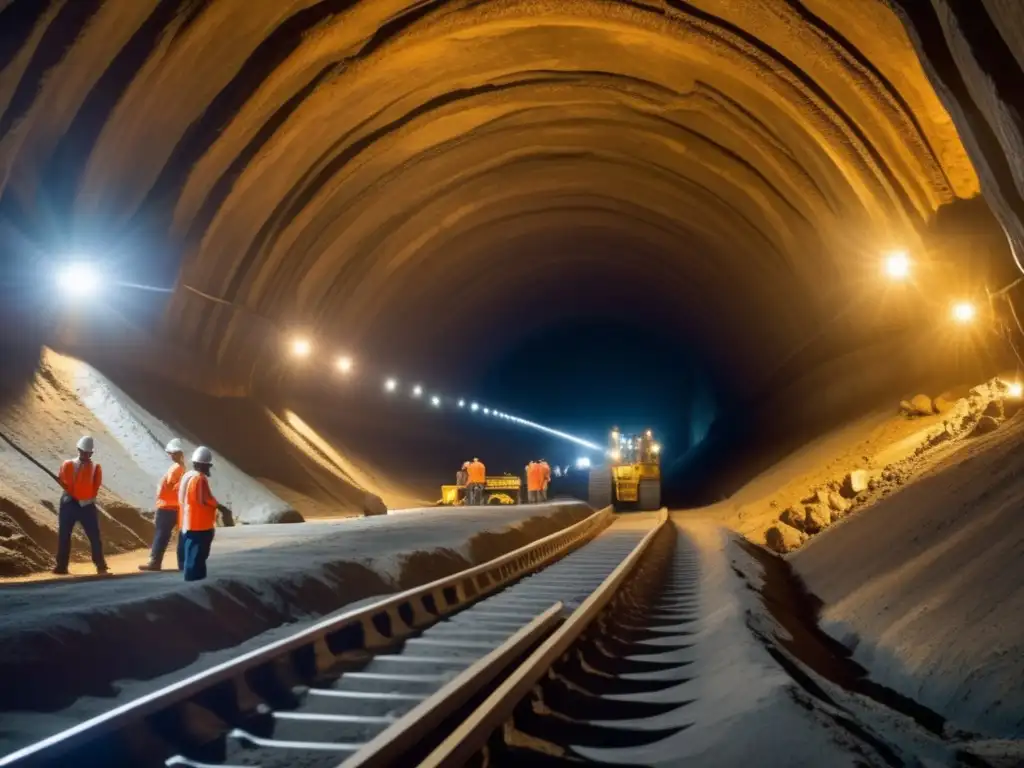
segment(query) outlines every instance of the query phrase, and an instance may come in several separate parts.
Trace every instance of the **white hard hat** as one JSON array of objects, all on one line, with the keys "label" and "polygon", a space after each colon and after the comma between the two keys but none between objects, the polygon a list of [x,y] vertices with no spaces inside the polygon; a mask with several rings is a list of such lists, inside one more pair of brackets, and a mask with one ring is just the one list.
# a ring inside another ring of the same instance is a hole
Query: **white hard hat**
[{"label": "white hard hat", "polygon": [[94,439],[90,436],[84,436],[77,442],[77,449],[84,452],[93,452],[94,448]]},{"label": "white hard hat", "polygon": [[191,459],[193,463],[209,464],[213,464],[213,455],[211,450],[204,446],[198,446],[195,450],[192,455]]},{"label": "white hard hat", "polygon": [[180,439],[176,438],[172,438],[166,445],[165,452],[169,454],[180,453],[184,450]]}]

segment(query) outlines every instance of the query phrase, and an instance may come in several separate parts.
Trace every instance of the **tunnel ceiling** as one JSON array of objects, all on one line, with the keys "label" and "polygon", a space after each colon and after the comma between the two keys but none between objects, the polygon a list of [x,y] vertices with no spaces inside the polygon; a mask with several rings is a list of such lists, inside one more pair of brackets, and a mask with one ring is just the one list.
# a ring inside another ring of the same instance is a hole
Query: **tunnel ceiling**
[{"label": "tunnel ceiling", "polygon": [[[899,20],[881,0],[506,1],[205,0],[0,0],[0,179],[3,215],[43,253],[55,227],[90,231],[91,243],[127,238],[142,258],[180,258],[180,285],[168,313],[176,332],[229,360],[259,353],[271,328],[307,327],[356,349],[387,343],[393,354],[428,349],[452,338],[485,338],[515,318],[519,300],[531,309],[521,332],[583,312],[615,312],[614,285],[656,307],[658,322],[690,332],[711,330],[714,349],[753,377],[833,313],[843,293],[888,246],[912,244],[921,226],[944,203],[978,194],[978,181],[955,129],[929,83]],[[198,296],[182,284],[250,311],[270,322]]]}]

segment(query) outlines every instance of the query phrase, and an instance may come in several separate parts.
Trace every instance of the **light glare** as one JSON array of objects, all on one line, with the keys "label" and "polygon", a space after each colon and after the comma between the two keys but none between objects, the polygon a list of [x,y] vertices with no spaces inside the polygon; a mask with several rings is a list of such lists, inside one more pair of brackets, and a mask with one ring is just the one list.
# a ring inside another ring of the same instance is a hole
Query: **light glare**
[{"label": "light glare", "polygon": [[419,397],[423,394],[423,389],[421,385],[414,385],[412,392],[413,397]]},{"label": "light glare", "polygon": [[99,288],[100,278],[96,268],[89,264],[83,263],[75,263],[64,266],[57,274],[57,283],[62,292],[69,296],[77,298],[84,298],[94,295]]},{"label": "light glare", "polygon": [[471,410],[475,412],[479,410],[479,405],[475,402],[471,404]]},{"label": "light glare", "polygon": [[431,397],[431,402],[432,406],[436,407],[440,407],[441,403],[441,398],[435,395]]},{"label": "light glare", "polygon": [[1021,398],[1024,393],[1024,386],[1019,382],[1013,382],[1008,385],[1008,393],[1010,397],[1015,398]]},{"label": "light glare", "polygon": [[458,407],[462,408],[465,407],[465,403],[466,404],[464,399],[459,399],[458,403]]},{"label": "light glare", "polygon": [[353,363],[351,358],[347,356],[340,356],[336,362],[336,366],[340,372],[346,374],[352,371]]},{"label": "light glare", "polygon": [[591,459],[588,457],[581,457],[576,460],[576,469],[587,469],[591,467]]},{"label": "light glare", "polygon": [[396,379],[390,378],[385,381],[384,387],[387,392],[394,392],[397,388],[398,383]]},{"label": "light glare", "polygon": [[291,349],[292,353],[294,356],[302,358],[307,357],[311,354],[312,346],[309,340],[304,338],[297,338],[292,340]]},{"label": "light glare", "polygon": [[910,260],[908,254],[904,251],[893,251],[885,258],[884,265],[885,273],[890,279],[897,280],[904,280],[910,275]]},{"label": "light glare", "polygon": [[954,304],[952,308],[952,317],[957,323],[964,324],[972,322],[976,316],[976,308],[972,302],[962,301]]}]

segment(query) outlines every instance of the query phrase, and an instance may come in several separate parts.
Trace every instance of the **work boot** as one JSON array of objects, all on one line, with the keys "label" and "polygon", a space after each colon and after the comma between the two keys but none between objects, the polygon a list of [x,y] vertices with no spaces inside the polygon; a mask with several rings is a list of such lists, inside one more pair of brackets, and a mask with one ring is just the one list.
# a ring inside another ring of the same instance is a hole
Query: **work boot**
[{"label": "work boot", "polygon": [[105,576],[112,574],[108,566],[105,565],[101,567],[97,567],[97,575]]},{"label": "work boot", "polygon": [[61,576],[70,574],[68,573],[70,572],[66,569],[54,568],[51,572],[53,575],[57,575]]},{"label": "work boot", "polygon": [[151,563],[142,564],[138,566],[138,570],[146,572],[157,572],[162,570],[161,565],[150,562]]}]

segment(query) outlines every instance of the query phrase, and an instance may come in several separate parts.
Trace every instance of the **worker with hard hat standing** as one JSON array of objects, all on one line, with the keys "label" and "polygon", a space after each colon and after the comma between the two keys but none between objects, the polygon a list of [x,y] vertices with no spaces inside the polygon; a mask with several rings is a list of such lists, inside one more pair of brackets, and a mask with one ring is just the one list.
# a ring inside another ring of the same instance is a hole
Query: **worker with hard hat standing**
[{"label": "worker with hard hat standing", "polygon": [[531,460],[526,467],[526,473],[528,496],[528,503],[533,504],[541,503],[541,492],[543,484],[543,475],[542,468],[539,462]]},{"label": "worker with hard hat standing", "polygon": [[54,574],[67,575],[70,557],[72,536],[75,524],[80,523],[90,543],[92,559],[98,574],[108,574],[109,570],[104,557],[99,527],[98,511],[96,507],[96,499],[102,483],[102,470],[100,465],[92,461],[95,440],[89,436],[83,436],[77,443],[78,459],[64,461],[59,469],[58,479],[63,490],[58,513],[58,542]]},{"label": "worker with hard hat standing", "polygon": [[470,462],[465,461],[456,475],[456,485],[458,489],[457,493],[461,495],[464,500],[468,484],[468,469]]},{"label": "worker with hard hat standing", "polygon": [[467,468],[468,479],[467,492],[470,505],[478,505],[483,503],[483,497],[484,487],[486,483],[486,470],[485,466],[478,458],[474,458]]},{"label": "worker with hard hat standing", "polygon": [[180,510],[180,535],[183,541],[183,569],[185,582],[205,579],[207,574],[206,566],[213,540],[219,504],[212,494],[208,480],[212,467],[213,455],[209,448],[200,446],[192,454],[192,469],[184,474],[180,482],[178,499]]},{"label": "worker with hard hat standing", "polygon": [[[158,484],[156,498],[155,527],[149,562],[138,567],[142,571],[161,571],[162,561],[175,527],[179,524],[180,507],[178,497],[180,482],[185,472],[184,450],[180,439],[174,438],[166,444],[165,451],[173,462]],[[183,569],[183,545],[179,534],[179,545],[177,549],[178,571]]]}]

